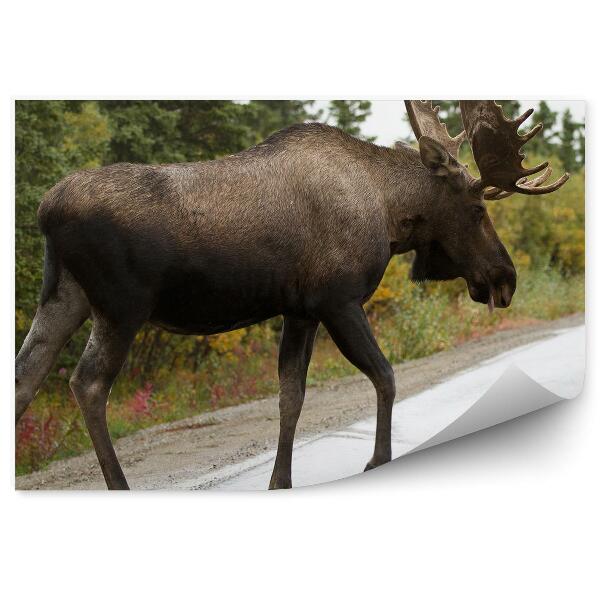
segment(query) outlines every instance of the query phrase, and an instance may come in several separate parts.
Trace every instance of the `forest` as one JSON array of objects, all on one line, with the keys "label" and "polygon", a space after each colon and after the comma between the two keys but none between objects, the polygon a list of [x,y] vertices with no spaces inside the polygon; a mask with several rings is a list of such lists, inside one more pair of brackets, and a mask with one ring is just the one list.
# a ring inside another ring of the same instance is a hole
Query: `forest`
[{"label": "forest", "polygon": [[[19,100],[15,105],[16,194],[15,217],[15,345],[18,352],[35,314],[42,279],[43,241],[36,220],[37,208],[45,192],[68,173],[118,162],[156,163],[211,160],[252,146],[283,127],[303,121],[321,120],[367,140],[361,129],[372,108],[368,100],[333,100],[321,109],[312,101],[277,100],[231,101],[118,100],[102,101]],[[585,124],[575,121],[568,109],[559,114],[541,100],[528,127],[544,122],[544,130],[525,147],[528,165],[549,159],[557,173],[561,168],[571,173],[571,181],[550,196],[514,196],[503,201],[487,203],[490,215],[519,272],[519,285],[511,308],[488,315],[486,307],[472,303],[462,280],[414,285],[408,279],[411,255],[393,258],[378,289],[366,308],[375,334],[387,358],[396,363],[424,356],[491,332],[584,311],[585,238],[584,233]],[[138,333],[122,372],[113,389],[108,414],[110,432],[114,439],[142,428],[276,393],[277,341],[282,321],[278,318],[248,328],[213,336],[177,336],[148,325]],[[17,426],[16,447],[17,474],[45,467],[49,461],[74,455],[92,447],[67,381],[91,330],[87,322],[67,345],[39,394]],[[321,328],[309,373],[309,385],[356,372],[340,354]],[[453,136],[462,128],[457,101],[433,101],[441,106],[440,115]],[[517,101],[502,101],[505,113],[513,118],[525,110]],[[468,145],[464,143],[460,159],[477,173]]]}]

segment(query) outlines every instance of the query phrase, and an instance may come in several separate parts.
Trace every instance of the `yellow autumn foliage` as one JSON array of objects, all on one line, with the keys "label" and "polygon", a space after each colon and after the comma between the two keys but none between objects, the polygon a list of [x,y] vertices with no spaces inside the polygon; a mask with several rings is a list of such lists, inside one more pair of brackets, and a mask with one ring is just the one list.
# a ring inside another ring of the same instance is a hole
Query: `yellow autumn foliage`
[{"label": "yellow autumn foliage", "polygon": [[229,353],[239,345],[247,334],[248,329],[240,329],[208,337],[210,348],[221,354],[225,354]]},{"label": "yellow autumn foliage", "polygon": [[407,292],[408,279],[409,275],[410,265],[407,261],[398,257],[393,257],[389,265],[379,286],[370,300],[368,307],[376,310],[377,306],[387,303],[389,301],[400,301]]}]

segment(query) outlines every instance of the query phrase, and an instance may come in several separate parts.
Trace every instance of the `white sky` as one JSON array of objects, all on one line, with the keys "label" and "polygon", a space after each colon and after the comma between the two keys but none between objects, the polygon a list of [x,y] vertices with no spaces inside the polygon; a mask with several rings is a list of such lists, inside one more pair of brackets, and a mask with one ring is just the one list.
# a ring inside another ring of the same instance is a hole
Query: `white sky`
[{"label": "white sky", "polygon": [[[371,114],[360,129],[365,136],[377,136],[376,142],[383,145],[390,145],[397,140],[406,136],[410,132],[408,123],[404,121],[405,109],[403,100],[372,100]],[[552,110],[562,113],[567,107],[571,110],[574,120],[583,122],[585,114],[585,101],[564,101],[552,100],[547,102]],[[519,100],[523,112],[529,108],[537,108],[540,100]],[[315,102],[315,107],[326,109],[328,101],[320,100]]]}]

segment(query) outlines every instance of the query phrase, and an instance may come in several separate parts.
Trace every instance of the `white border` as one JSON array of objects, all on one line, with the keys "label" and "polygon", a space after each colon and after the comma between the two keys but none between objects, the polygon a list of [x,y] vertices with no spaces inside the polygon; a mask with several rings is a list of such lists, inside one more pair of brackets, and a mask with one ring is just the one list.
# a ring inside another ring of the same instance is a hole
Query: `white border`
[{"label": "white border", "polygon": [[[13,207],[13,98],[18,97],[220,97],[354,97],[383,98],[457,96],[573,98],[587,100],[588,165],[596,165],[594,115],[599,101],[597,67],[597,23],[589,4],[578,0],[486,3],[480,1],[408,3],[380,2],[186,2],[181,0],[84,3],[61,1],[3,3],[0,38],[3,66],[1,176],[4,213],[2,243],[2,322],[1,485],[3,591],[8,598],[158,598],[187,596],[267,598],[345,597],[484,598],[588,598],[599,590],[596,573],[599,495],[597,469],[600,424],[596,314],[589,301],[598,298],[598,276],[588,269],[588,377],[583,397],[411,457],[348,482],[286,494],[105,494],[15,493],[12,489],[12,408],[10,404],[13,370]],[[599,264],[596,171],[587,171],[587,265]]]}]

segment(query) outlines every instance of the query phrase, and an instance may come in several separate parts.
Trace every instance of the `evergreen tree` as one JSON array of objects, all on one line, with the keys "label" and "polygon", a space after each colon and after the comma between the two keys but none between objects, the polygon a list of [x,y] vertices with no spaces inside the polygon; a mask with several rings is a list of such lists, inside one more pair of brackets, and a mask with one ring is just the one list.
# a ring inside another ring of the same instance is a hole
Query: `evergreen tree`
[{"label": "evergreen tree", "polygon": [[272,133],[286,126],[319,117],[308,110],[314,101],[279,101],[261,100],[242,103],[224,100],[183,101],[170,100],[166,101],[110,101],[101,103],[103,113],[107,115],[111,128],[110,149],[106,157],[106,163],[123,162],[155,163],[206,160],[237,152],[263,140]]},{"label": "evergreen tree", "polygon": [[58,101],[16,101],[15,106],[15,140],[16,162],[15,169],[16,187],[15,224],[15,291],[17,328],[17,345],[23,341],[19,334],[27,325],[35,309],[41,275],[41,258],[43,251],[42,240],[37,227],[36,212],[43,193],[65,173],[67,168],[66,158],[61,150],[66,128],[64,116],[65,103]]},{"label": "evergreen tree", "polygon": [[538,107],[535,111],[532,117],[532,122],[531,126],[525,126],[523,130],[528,131],[539,123],[543,123],[543,129],[533,138],[528,142],[526,148],[528,153],[530,153],[541,156],[548,156],[552,154],[553,150],[553,140],[557,134],[555,128],[558,114],[556,111],[552,111],[547,102],[541,101]]},{"label": "evergreen tree", "polygon": [[366,100],[332,100],[329,104],[329,112],[327,122],[332,117],[337,127],[349,134],[369,141],[373,141],[375,137],[368,137],[361,135],[360,125],[364,122],[371,113],[371,102]]},{"label": "evergreen tree", "polygon": [[497,101],[502,107],[505,116],[510,119],[514,119],[521,115],[521,107],[519,102],[515,100],[500,100],[502,101]]},{"label": "evergreen tree", "polygon": [[585,168],[585,131],[584,124],[582,124],[578,131],[577,139],[578,143],[579,159],[579,164],[581,168]]},{"label": "evergreen tree", "polygon": [[[248,120],[252,109],[248,104],[223,100],[204,100],[202,101],[163,101],[159,103],[161,109],[167,109],[178,115],[178,120],[176,124],[178,143],[176,147],[179,154],[183,156],[183,160],[193,161],[214,159],[221,156],[237,152],[254,144],[257,138]],[[168,162],[177,162],[175,158],[171,157]]]},{"label": "evergreen tree", "polygon": [[97,104],[92,102],[37,101],[16,101],[15,106],[15,149],[16,153],[15,170],[15,279],[17,330],[16,340],[18,346],[22,341],[23,333],[35,311],[41,279],[43,248],[43,239],[37,226],[37,210],[44,193],[68,173],[79,168],[98,166],[107,148],[109,135],[108,123],[100,113]]},{"label": "evergreen tree", "polygon": [[180,138],[179,119],[179,112],[175,107],[164,106],[158,101],[140,101],[112,100],[100,102],[101,111],[107,116],[110,125],[111,137],[108,151],[104,158],[105,164],[123,162],[146,163],[158,163],[185,160],[185,155],[182,151]]},{"label": "evergreen tree", "polygon": [[558,112],[552,111],[547,103],[542,100],[533,116],[534,125],[538,123],[543,123],[544,127],[540,135],[542,135],[545,140],[550,140],[555,134],[554,129],[556,125]]},{"label": "evergreen tree", "polygon": [[578,130],[581,126],[581,124],[574,122],[570,110],[566,109],[562,117],[562,127],[559,136],[559,145],[557,153],[561,161],[564,168],[567,172],[574,172],[578,170],[580,165],[577,159],[577,154],[575,145],[575,141]]},{"label": "evergreen tree", "polygon": [[247,116],[247,122],[255,133],[257,142],[261,141],[276,131],[294,124],[317,120],[322,116],[322,110],[316,111],[312,109],[314,102],[313,100],[255,100],[250,102],[250,109]]}]

